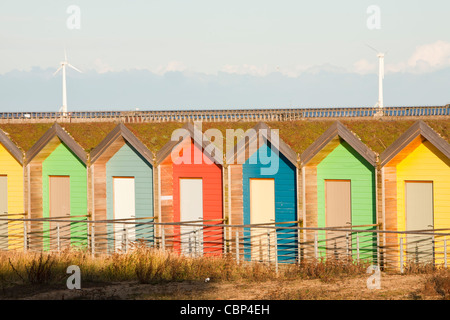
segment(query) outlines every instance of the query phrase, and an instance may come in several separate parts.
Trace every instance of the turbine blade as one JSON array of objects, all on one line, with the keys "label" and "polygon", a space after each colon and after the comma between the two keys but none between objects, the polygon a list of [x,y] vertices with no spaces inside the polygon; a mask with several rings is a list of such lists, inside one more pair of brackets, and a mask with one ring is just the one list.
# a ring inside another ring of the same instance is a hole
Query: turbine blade
[{"label": "turbine blade", "polygon": [[365,45],[367,46],[371,49],[377,53],[378,53],[380,52],[371,46],[367,44]]},{"label": "turbine blade", "polygon": [[68,66],[77,71],[81,73],[83,72],[70,64],[68,64]]},{"label": "turbine blade", "polygon": [[60,66],[55,72],[53,75],[54,77],[62,68],[62,66]]}]

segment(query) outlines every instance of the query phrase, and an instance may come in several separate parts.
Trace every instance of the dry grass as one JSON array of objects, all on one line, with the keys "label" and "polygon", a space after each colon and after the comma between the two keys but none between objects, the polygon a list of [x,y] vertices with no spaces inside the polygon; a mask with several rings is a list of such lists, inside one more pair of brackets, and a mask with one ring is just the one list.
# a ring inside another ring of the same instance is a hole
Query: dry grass
[{"label": "dry grass", "polygon": [[432,275],[427,281],[421,293],[427,296],[438,296],[444,300],[450,300],[450,272],[447,270],[442,270],[437,273]]},{"label": "dry grass", "polygon": [[[285,300],[300,299],[450,299],[450,271],[436,268],[412,266],[402,276],[398,272],[382,273],[382,290],[367,290],[366,285],[368,263],[356,263],[350,260],[304,260],[299,264],[280,264],[276,270],[274,264],[242,262],[238,263],[230,256],[206,256],[198,258],[191,258],[169,251],[161,251],[145,247],[138,247],[126,254],[105,255],[93,257],[87,252],[76,250],[66,250],[60,253],[44,253],[0,252],[0,297],[5,298],[14,298],[28,296],[35,296],[52,299],[59,299],[60,295],[77,295],[81,299],[92,297],[96,299],[190,299],[281,299]],[[76,265],[80,267],[83,292],[69,294],[65,283],[68,277],[66,270],[69,265]]]}]

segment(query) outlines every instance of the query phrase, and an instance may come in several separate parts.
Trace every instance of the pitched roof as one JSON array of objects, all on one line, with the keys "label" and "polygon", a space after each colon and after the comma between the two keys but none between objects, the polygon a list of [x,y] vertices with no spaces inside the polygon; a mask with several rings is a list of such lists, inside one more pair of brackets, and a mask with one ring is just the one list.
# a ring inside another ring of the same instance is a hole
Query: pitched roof
[{"label": "pitched roof", "polygon": [[402,150],[418,137],[421,136],[432,144],[448,158],[450,159],[450,144],[441,137],[430,127],[424,122],[424,121],[420,120],[416,122],[407,130],[382,153],[380,156],[381,167],[385,165],[391,160]]},{"label": "pitched roof", "polygon": [[87,162],[87,155],[83,148],[57,123],[54,123],[52,127],[46,131],[42,137],[26,152],[26,163],[28,163],[33,160],[33,159],[53,138],[58,137],[85,165]]},{"label": "pitched roof", "polygon": [[13,143],[9,137],[4,131],[0,130],[0,142],[11,154],[22,166],[23,164],[23,152]]},{"label": "pitched roof", "polygon": [[[268,141],[286,157],[294,166],[298,167],[297,160],[297,153],[290,148],[279,136],[277,133],[266,124],[262,122],[259,122],[251,129],[247,131],[249,133],[242,137],[238,142],[233,148],[226,156],[226,160],[228,164],[232,164],[241,157],[244,157],[244,161],[247,161],[246,154],[246,150],[254,151],[258,150],[252,150],[248,149],[254,144],[252,143],[258,142],[258,146],[262,145],[261,144],[260,137]],[[248,153],[248,157],[252,156]]]},{"label": "pitched roof", "polygon": [[[208,137],[199,130],[193,123],[187,123],[181,128],[175,131],[181,130],[182,135],[178,136],[179,140],[171,140],[164,145],[156,154],[156,164],[159,164],[165,160],[171,153],[174,148],[188,137],[192,139],[195,145],[205,152],[205,149],[210,149],[209,146],[213,144]],[[216,154],[212,155],[206,152],[207,156],[209,156],[214,163],[219,164],[223,164],[223,158],[219,155]]]},{"label": "pitched roof", "polygon": [[339,137],[345,141],[357,152],[372,165],[376,167],[376,154],[356,137],[349,129],[340,122],[336,121],[314,142],[302,153],[300,158],[303,167],[305,165],[309,162],[322,150],[331,142],[337,137]]},{"label": "pitched roof", "polygon": [[110,145],[120,137],[121,137],[129,143],[153,166],[153,159],[154,155],[123,123],[120,123],[91,151],[90,155],[90,159],[91,163],[95,162]]}]

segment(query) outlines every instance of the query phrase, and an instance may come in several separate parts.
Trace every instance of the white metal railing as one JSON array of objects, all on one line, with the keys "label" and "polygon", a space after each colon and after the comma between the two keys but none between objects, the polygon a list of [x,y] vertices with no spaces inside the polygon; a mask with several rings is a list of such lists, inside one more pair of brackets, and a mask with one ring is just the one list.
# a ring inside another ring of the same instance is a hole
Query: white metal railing
[{"label": "white metal railing", "polygon": [[0,120],[41,121],[73,121],[120,120],[126,122],[160,122],[173,121],[180,122],[195,121],[216,122],[239,121],[286,121],[310,118],[364,118],[377,116],[390,117],[419,117],[432,116],[430,117],[450,116],[450,105],[442,106],[413,106],[385,107],[382,109],[375,107],[364,107],[356,108],[352,107],[334,108],[301,108],[279,109],[268,109],[204,110],[181,110],[127,111],[74,111],[65,113],[61,112],[4,112],[0,113]]},{"label": "white metal railing", "polygon": [[60,251],[68,247],[88,250],[93,254],[110,254],[116,252],[127,252],[138,244],[158,248],[162,250],[172,250],[188,256],[217,255],[232,254],[238,262],[253,261],[272,263],[277,267],[279,263],[299,263],[304,260],[316,260],[331,259],[370,263],[385,269],[396,269],[402,272],[410,265],[429,265],[447,267],[449,245],[450,229],[406,231],[387,231],[379,230],[377,225],[355,226],[327,228],[307,228],[299,227],[296,221],[280,223],[241,225],[233,225],[223,224],[223,220],[205,220],[171,223],[162,223],[154,222],[154,217],[113,220],[89,221],[87,216],[45,219],[28,219],[9,216],[0,216],[0,224],[6,222],[7,228],[0,229],[0,245],[2,250],[47,251]]}]

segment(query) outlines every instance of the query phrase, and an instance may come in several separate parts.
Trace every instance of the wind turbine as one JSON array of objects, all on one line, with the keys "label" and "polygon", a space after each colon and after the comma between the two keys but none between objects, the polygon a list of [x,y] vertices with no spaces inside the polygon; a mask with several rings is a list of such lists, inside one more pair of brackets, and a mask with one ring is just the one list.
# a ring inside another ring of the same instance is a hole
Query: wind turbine
[{"label": "wind turbine", "polygon": [[370,46],[368,44],[367,46],[376,52],[379,60],[379,95],[377,105],[380,109],[380,111],[382,111],[384,106],[383,95],[383,89],[384,69],[384,57],[387,52],[386,53],[382,53]]},{"label": "wind turbine", "polygon": [[66,50],[64,50],[64,61],[61,62],[61,65],[56,71],[53,75],[54,77],[62,68],[62,106],[59,111],[61,111],[61,109],[65,116],[67,112],[67,100],[66,79],[66,66],[67,66],[81,73],[83,72],[80,70],[68,63],[67,58]]}]

